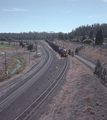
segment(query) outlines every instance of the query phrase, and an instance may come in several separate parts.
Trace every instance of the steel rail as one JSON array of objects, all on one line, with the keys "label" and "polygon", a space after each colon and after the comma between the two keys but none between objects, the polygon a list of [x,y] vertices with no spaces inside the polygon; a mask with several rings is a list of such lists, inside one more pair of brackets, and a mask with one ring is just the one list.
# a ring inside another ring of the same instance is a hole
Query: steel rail
[{"label": "steel rail", "polygon": [[48,51],[46,47],[45,48],[48,52],[49,56],[50,56],[47,62],[39,72],[23,85],[9,96],[0,103],[0,112],[4,110],[4,108],[14,101],[14,100],[27,90],[34,82],[36,82],[39,77],[47,70],[51,63],[53,59],[53,58],[52,54]]},{"label": "steel rail", "polygon": [[[17,80],[12,82],[13,83],[8,84],[4,87],[0,88],[0,92],[1,92],[6,89],[7,89],[15,84],[19,83],[20,82],[22,81],[18,81],[20,80],[18,78]],[[41,60],[39,64],[36,66],[36,70],[44,63],[45,59],[43,59],[47,56],[46,55],[45,53],[43,58],[43,56],[41,56]]]},{"label": "steel rail", "polygon": [[14,120],[24,120],[28,119],[29,116],[41,105],[52,92],[56,87],[59,83],[65,74],[67,70],[68,66],[67,58],[65,62],[65,63],[62,69],[57,77],[56,78],[55,77],[53,81],[47,89],[45,89],[45,91],[36,99],[35,100],[35,101],[26,108],[22,113],[17,116]]}]

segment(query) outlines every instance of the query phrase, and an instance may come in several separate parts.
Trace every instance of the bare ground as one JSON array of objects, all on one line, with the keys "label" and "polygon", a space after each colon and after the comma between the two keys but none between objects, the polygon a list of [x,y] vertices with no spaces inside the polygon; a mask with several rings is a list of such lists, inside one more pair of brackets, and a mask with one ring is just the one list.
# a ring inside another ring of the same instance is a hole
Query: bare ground
[{"label": "bare ground", "polygon": [[65,48],[66,47],[68,49],[72,49],[70,50],[75,52],[75,50],[77,47],[84,46],[84,49],[80,50],[79,52],[79,56],[80,56],[90,61],[95,64],[97,63],[98,59],[100,60],[103,66],[107,68],[107,49],[100,48],[100,46],[94,46],[94,47],[91,45],[75,43],[64,42],[56,40],[57,44],[58,44],[63,46],[63,44]]},{"label": "bare ground", "polygon": [[[71,59],[71,57],[69,57],[70,63],[70,68],[67,74],[66,79],[66,83],[62,86],[62,90],[54,97],[51,103],[45,110],[42,114],[40,120],[107,120],[107,88],[102,85],[97,77],[93,75],[92,71],[85,66],[77,60],[75,58]],[[98,59],[96,58],[100,58],[98,49],[93,50],[93,48],[87,48],[85,47],[86,50],[79,53],[81,56],[84,55],[83,57],[87,57],[85,58],[88,59],[90,57],[90,61],[92,60],[94,62]],[[66,43],[65,45],[70,48],[74,51],[76,47],[80,46],[81,45],[77,44]],[[106,59],[107,54],[106,50],[104,53],[102,53],[104,57],[103,59],[104,61],[105,66],[106,64]],[[96,54],[95,57],[91,57],[89,56],[91,55],[92,56],[92,54]],[[93,53],[89,54],[91,53],[89,52],[95,52]],[[26,71],[29,67],[29,65],[27,69],[26,67]],[[25,57],[28,58],[28,56]],[[29,62],[28,60],[27,64]]]},{"label": "bare ground", "polygon": [[[18,78],[22,76],[27,72],[35,65],[39,62],[40,58],[41,57],[35,57],[36,53],[37,52],[31,52],[30,55],[30,65],[29,62],[29,52],[28,51],[24,51],[24,49],[21,49],[23,50],[19,52],[17,48],[17,51],[13,52],[9,54],[7,54],[7,65],[10,65],[11,64],[13,60],[12,61],[12,56],[19,54],[22,54],[24,59],[25,61],[26,59],[26,64],[25,68],[21,73],[12,75],[13,76],[9,79],[3,80],[5,81],[0,82],[0,87],[10,82],[16,80],[14,79]],[[3,65],[4,59],[3,55],[0,60],[1,71],[2,70],[4,73],[4,66]],[[14,85],[9,88],[1,92],[0,93],[0,97],[7,92],[10,88],[14,87]],[[39,44],[38,47],[38,52],[41,52],[41,48]]]},{"label": "bare ground", "polygon": [[102,85],[97,77],[93,75],[92,71],[85,66],[77,60],[74,57],[73,59],[69,58],[71,63],[70,65],[71,65],[66,78],[66,83],[62,86],[62,90],[58,93],[58,95],[54,97],[51,103],[43,114],[39,120],[107,120],[107,88]]}]

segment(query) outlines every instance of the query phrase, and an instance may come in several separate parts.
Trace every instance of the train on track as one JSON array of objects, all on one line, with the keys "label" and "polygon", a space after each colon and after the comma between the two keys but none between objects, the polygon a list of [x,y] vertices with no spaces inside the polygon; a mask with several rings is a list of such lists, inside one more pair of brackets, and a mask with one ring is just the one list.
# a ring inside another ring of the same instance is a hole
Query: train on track
[{"label": "train on track", "polygon": [[67,49],[63,48],[65,47],[60,46],[55,43],[52,42],[48,40],[45,40],[53,49],[54,50],[60,54],[62,58],[63,57],[67,57],[67,52],[68,54]]}]

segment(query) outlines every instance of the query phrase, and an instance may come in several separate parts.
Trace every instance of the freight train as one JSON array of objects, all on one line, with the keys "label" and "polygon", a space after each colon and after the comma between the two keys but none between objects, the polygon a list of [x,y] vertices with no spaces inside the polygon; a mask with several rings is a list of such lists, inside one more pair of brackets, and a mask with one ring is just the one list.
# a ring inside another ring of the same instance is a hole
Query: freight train
[{"label": "freight train", "polygon": [[54,49],[52,50],[54,50],[60,54],[61,54],[61,57],[67,57],[67,49],[63,48],[65,47],[60,46],[55,43],[52,42],[48,40],[45,41]]}]

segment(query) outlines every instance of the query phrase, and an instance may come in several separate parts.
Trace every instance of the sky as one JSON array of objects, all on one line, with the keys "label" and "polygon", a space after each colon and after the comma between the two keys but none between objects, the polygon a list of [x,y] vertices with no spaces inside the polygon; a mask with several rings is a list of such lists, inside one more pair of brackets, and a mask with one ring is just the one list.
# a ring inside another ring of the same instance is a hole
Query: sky
[{"label": "sky", "polygon": [[0,0],[0,33],[11,33],[30,32],[28,31],[35,32],[62,32],[66,33],[70,32],[74,29],[80,26],[85,25],[91,25],[95,23],[104,24],[102,23],[107,23],[107,0]]}]

